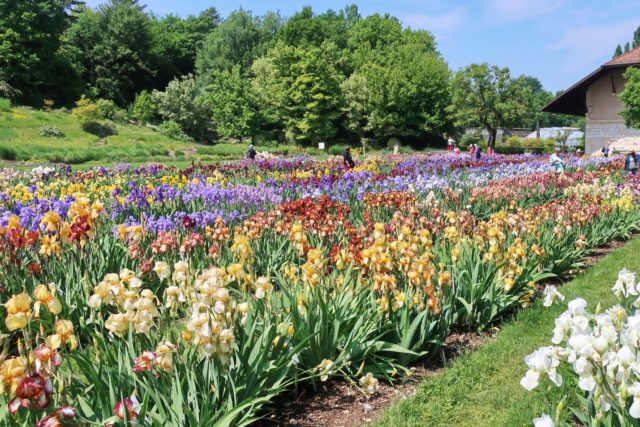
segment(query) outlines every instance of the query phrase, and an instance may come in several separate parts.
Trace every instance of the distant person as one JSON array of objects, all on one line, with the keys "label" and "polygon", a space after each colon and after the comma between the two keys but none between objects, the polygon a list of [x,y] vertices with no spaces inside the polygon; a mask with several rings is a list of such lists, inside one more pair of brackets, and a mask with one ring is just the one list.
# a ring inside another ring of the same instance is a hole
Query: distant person
[{"label": "distant person", "polygon": [[471,156],[474,156],[476,148],[476,144],[471,144],[469,151]]},{"label": "distant person", "polygon": [[393,149],[393,154],[395,155],[399,154],[399,148],[400,148],[398,144],[394,144]]},{"label": "distant person", "polygon": [[355,163],[353,159],[351,154],[350,147],[347,147],[344,152],[343,156],[343,160],[346,171],[355,167]]},{"label": "distant person", "polygon": [[475,147],[474,156],[476,160],[479,160],[481,157],[481,151],[482,151],[480,146],[476,145]]},{"label": "distant person", "polygon": [[454,154],[457,156],[461,155],[460,154],[460,150],[459,147],[456,146],[454,150]]},{"label": "distant person", "polygon": [[448,139],[447,143],[447,147],[448,151],[454,151],[455,141],[451,136]]},{"label": "distant person", "polygon": [[633,175],[637,174],[638,170],[638,166],[640,161],[640,157],[635,151],[631,151],[631,152],[627,154],[625,161],[625,171],[632,173]]},{"label": "distant person", "polygon": [[609,144],[607,144],[602,148],[602,152],[605,158],[608,158],[609,156],[610,149]]},{"label": "distant person", "polygon": [[553,154],[550,157],[550,161],[549,159],[550,164],[554,167],[556,172],[559,173],[563,173],[565,169],[566,164],[565,160],[562,159],[560,155],[560,148],[556,148]]},{"label": "distant person", "polygon": [[246,158],[253,160],[255,160],[257,153],[253,145],[251,144],[248,149],[247,153],[246,154]]}]

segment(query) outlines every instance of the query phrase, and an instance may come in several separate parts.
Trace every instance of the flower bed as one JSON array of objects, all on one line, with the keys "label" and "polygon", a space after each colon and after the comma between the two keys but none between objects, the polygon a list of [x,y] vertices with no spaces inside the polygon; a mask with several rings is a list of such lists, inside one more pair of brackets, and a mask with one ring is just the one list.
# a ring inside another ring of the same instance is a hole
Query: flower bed
[{"label": "flower bed", "polygon": [[391,156],[371,159],[346,173],[339,162],[295,158],[195,167],[180,171],[155,165],[134,169],[125,166],[74,173],[66,168],[0,172],[0,301],[4,303],[2,333],[7,350],[1,357],[0,374],[11,423],[80,422],[107,424],[135,420],[151,425],[243,425],[255,420],[273,397],[299,384],[343,377],[366,394],[375,392],[378,381],[399,378],[415,360],[434,356],[452,330],[483,330],[507,313],[531,303],[539,280],[575,270],[593,247],[634,232],[640,223],[638,181],[619,173],[620,159],[571,159],[565,175],[555,175],[545,158],[533,156],[494,156],[478,161],[448,156]]}]

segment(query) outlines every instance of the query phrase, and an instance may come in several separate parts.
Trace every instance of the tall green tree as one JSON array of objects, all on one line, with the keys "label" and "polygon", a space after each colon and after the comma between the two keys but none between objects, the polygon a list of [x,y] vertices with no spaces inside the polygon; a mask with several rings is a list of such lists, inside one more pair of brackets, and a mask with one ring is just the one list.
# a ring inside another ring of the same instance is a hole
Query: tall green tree
[{"label": "tall green tree", "polygon": [[621,93],[620,98],[623,103],[625,108],[621,113],[628,127],[640,128],[640,68],[630,67],[625,72],[624,76],[627,82],[624,91]]},{"label": "tall green tree", "polygon": [[68,65],[58,53],[61,35],[70,23],[69,13],[76,3],[72,0],[1,0],[0,5],[0,79],[21,94],[20,101],[39,104],[43,98],[52,98],[57,101],[65,101],[64,87],[69,85],[69,81],[63,80],[70,72]]},{"label": "tall green tree", "polygon": [[224,70],[216,74],[211,83],[205,91],[204,97],[211,113],[211,118],[216,134],[223,137],[240,139],[251,134],[254,128],[256,113],[254,109],[250,80],[244,77],[240,71],[240,66],[236,65],[230,70]]},{"label": "tall green tree", "polygon": [[85,85],[90,96],[110,99],[123,106],[132,101],[136,93],[153,85],[152,80],[154,76],[152,51],[153,41],[151,30],[151,17],[145,12],[145,8],[136,0],[112,0],[99,8],[95,11],[86,8],[79,13],[75,23],[70,27],[65,36],[65,51]]},{"label": "tall green tree", "polygon": [[252,85],[258,104],[261,108],[260,121],[266,129],[279,131],[281,138],[294,142],[307,143],[314,143],[334,136],[336,132],[336,123],[340,115],[341,96],[340,83],[344,78],[335,66],[336,46],[331,42],[318,47],[305,48],[289,46],[281,42],[270,50],[267,56],[256,61],[253,67],[254,79]]},{"label": "tall green tree", "polygon": [[378,144],[385,143],[391,136],[424,139],[430,134],[440,133],[447,129],[448,123],[446,108],[450,101],[448,86],[450,75],[448,67],[439,55],[424,52],[422,44],[402,45],[387,53],[388,60],[383,62],[371,62],[362,66],[343,83],[342,87],[345,99],[344,109],[348,129],[355,133],[369,138]]},{"label": "tall green tree", "polygon": [[163,17],[153,19],[151,23],[151,31],[153,43],[152,51],[154,58],[153,68],[156,72],[153,87],[159,89],[164,88],[168,82],[179,76],[195,73],[196,52],[201,48],[205,38],[220,24],[220,16],[215,8],[209,8],[197,15],[191,15],[184,19],[176,15],[171,14]]},{"label": "tall green tree", "polygon": [[620,44],[618,44],[615,50],[613,55],[613,59],[617,58],[618,57],[623,54],[622,48]]},{"label": "tall green tree", "polygon": [[635,48],[640,47],[640,25],[635,31],[633,35],[633,48]]},{"label": "tall green tree", "polygon": [[535,129],[538,127],[579,127],[576,117],[572,116],[542,112],[541,109],[555,98],[551,92],[545,90],[540,80],[531,76],[519,76],[515,84],[521,84],[523,88],[528,89],[529,97],[527,104],[527,111],[518,122],[513,124],[517,127],[521,127],[529,129]]},{"label": "tall green tree", "polygon": [[207,36],[197,54],[196,65],[198,77],[203,78],[205,82],[210,82],[216,72],[224,70],[230,70],[238,64],[242,73],[248,73],[255,59],[266,53],[282,23],[282,18],[278,14],[270,13],[262,17],[254,17],[250,12],[240,9],[233,12],[213,31]]},{"label": "tall green tree", "polygon": [[624,49],[624,53],[626,53],[630,51],[631,50],[630,43],[628,42],[626,43],[625,44]]},{"label": "tall green tree", "polygon": [[527,111],[528,101],[531,95],[530,90],[516,80],[512,79],[508,68],[501,68],[484,64],[472,64],[457,72],[451,82],[452,103],[449,109],[456,125],[460,127],[480,126],[486,129],[489,135],[489,146],[495,147],[497,132],[500,127],[509,127],[518,122]]}]

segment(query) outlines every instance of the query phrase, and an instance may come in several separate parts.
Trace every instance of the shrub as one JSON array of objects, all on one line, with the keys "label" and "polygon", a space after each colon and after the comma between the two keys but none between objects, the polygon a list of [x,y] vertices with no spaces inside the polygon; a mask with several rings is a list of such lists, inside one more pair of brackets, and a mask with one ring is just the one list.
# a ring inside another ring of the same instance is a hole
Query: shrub
[{"label": "shrub", "polygon": [[511,147],[519,147],[519,148],[523,147],[523,141],[520,137],[513,135],[506,139],[503,143],[504,146]]},{"label": "shrub", "polygon": [[76,107],[72,111],[72,116],[82,124],[83,126],[91,122],[94,122],[100,119],[100,114],[99,110],[98,105],[91,100],[87,98],[83,95],[80,100],[76,101]]},{"label": "shrub", "polygon": [[5,141],[13,139],[15,137],[15,133],[12,129],[8,128],[0,128],[0,141]]},{"label": "shrub", "polygon": [[470,133],[465,133],[460,139],[459,144],[459,148],[462,150],[466,149],[473,144],[480,144],[482,140],[481,135],[479,132],[468,132]]},{"label": "shrub", "polygon": [[143,123],[147,123],[153,120],[158,114],[158,110],[156,105],[151,95],[148,91],[144,90],[135,96],[136,97],[132,106],[131,113],[132,117],[137,120]]},{"label": "shrub", "polygon": [[43,137],[50,138],[64,138],[65,136],[64,132],[56,127],[54,126],[46,125],[39,128],[39,135]]},{"label": "shrub", "polygon": [[184,132],[178,123],[172,120],[168,120],[163,122],[160,127],[161,133],[171,138],[183,141],[190,141],[190,137]]},{"label": "shrub", "polygon": [[95,121],[91,121],[89,122],[83,123],[82,128],[85,132],[95,135],[102,138],[117,134],[115,127],[109,124],[102,123]]},{"label": "shrub", "polygon": [[4,112],[9,111],[9,110],[11,107],[11,101],[7,98],[0,98],[0,111]]},{"label": "shrub", "polygon": [[331,146],[330,146],[327,151],[328,154],[333,155],[341,155],[343,154],[346,147],[345,145],[336,144]]},{"label": "shrub", "polygon": [[167,86],[164,92],[154,91],[152,97],[156,104],[160,115],[165,122],[172,121],[179,125],[182,132],[194,138],[205,138],[207,134],[207,127],[210,121],[210,112],[199,96],[200,90],[193,76],[189,75],[172,81]]},{"label": "shrub", "polygon": [[0,146],[0,159],[11,161],[15,161],[17,157],[17,153],[16,152],[13,148],[2,146]]},{"label": "shrub", "polygon": [[116,121],[123,121],[126,119],[126,115],[124,111],[116,106],[116,105],[113,101],[106,99],[99,99],[95,102],[98,112],[98,119],[106,120],[105,119]]}]

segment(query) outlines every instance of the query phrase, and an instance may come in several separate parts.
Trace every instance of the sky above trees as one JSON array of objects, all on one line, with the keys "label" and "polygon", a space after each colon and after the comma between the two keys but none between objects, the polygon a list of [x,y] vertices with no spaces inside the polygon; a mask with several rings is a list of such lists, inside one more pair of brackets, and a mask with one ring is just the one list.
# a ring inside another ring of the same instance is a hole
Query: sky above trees
[{"label": "sky above trees", "polygon": [[[169,0],[146,0],[147,7],[159,15],[176,13],[182,16],[198,13],[208,7],[214,6],[223,17],[241,6],[259,15],[272,11],[279,11],[288,17],[306,5],[311,5],[317,13],[330,8],[338,10],[351,3],[357,3],[363,15],[388,12],[402,20],[404,24],[416,29],[427,29],[436,35],[439,49],[454,70],[475,62],[486,62],[510,68],[514,74],[526,74],[538,77],[547,89],[555,91],[566,88],[611,58],[616,45],[626,43],[640,23],[640,0],[613,0],[606,2],[606,8],[600,0],[366,0],[355,2],[351,0],[273,0],[266,2],[262,0],[225,0],[220,2],[200,0],[179,1]],[[90,6],[101,4],[102,0],[87,0]]]}]

